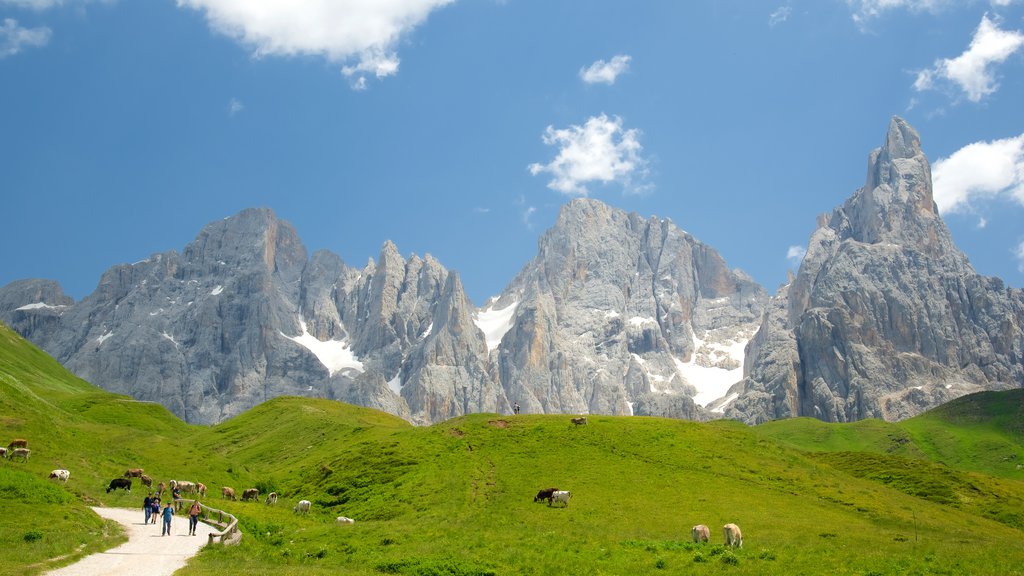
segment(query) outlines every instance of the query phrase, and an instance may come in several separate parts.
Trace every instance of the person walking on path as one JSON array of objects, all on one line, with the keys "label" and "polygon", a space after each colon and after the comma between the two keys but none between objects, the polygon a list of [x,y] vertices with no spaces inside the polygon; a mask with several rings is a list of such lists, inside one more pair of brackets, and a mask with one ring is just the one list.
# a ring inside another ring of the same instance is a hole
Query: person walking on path
[{"label": "person walking on path", "polygon": [[161,509],[160,506],[160,497],[153,497],[151,506],[152,506],[150,515],[153,525],[157,523],[159,518]]},{"label": "person walking on path", "polygon": [[201,506],[198,500],[194,500],[188,512],[189,516],[189,535],[196,535],[196,529],[198,522],[199,515],[202,511]]},{"label": "person walking on path", "polygon": [[173,505],[169,502],[168,502],[162,513],[163,519],[162,536],[171,535],[171,524],[174,513]]},{"label": "person walking on path", "polygon": [[151,491],[144,500],[143,506],[145,517],[144,524],[149,524],[150,518],[152,512],[152,508],[153,498]]}]

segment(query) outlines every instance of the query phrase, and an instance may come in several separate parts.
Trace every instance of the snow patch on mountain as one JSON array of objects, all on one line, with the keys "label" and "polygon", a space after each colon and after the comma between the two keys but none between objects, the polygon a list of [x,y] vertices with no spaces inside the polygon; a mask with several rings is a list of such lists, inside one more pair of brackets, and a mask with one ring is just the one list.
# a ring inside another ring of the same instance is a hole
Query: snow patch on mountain
[{"label": "snow patch on mountain", "polygon": [[353,369],[363,372],[364,368],[362,362],[357,359],[346,341],[333,340],[324,342],[309,333],[305,322],[300,320],[302,335],[295,337],[288,336],[282,332],[282,336],[299,344],[311,351],[328,370],[331,376],[344,369]]},{"label": "snow patch on mountain", "polygon": [[476,315],[474,322],[479,329],[484,333],[489,352],[498,348],[503,337],[512,327],[516,309],[520,303],[518,301],[501,309],[493,309],[490,305],[486,308],[479,310]]}]

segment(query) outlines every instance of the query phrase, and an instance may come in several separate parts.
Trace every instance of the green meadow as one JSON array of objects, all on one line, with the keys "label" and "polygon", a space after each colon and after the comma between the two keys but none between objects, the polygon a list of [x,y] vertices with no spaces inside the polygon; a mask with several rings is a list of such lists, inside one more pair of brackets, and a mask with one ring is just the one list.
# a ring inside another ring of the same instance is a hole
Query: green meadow
[{"label": "green meadow", "polygon": [[[140,507],[145,493],[136,481],[131,494],[104,491],[108,481],[140,466],[155,480],[181,479],[203,482],[211,489],[204,503],[237,515],[244,536],[238,546],[208,546],[183,570],[183,574],[397,574],[418,575],[555,574],[682,574],[993,575],[1024,574],[1024,501],[1022,390],[975,395],[898,424],[871,421],[839,425],[798,418],[754,427],[728,421],[698,423],[658,418],[590,416],[587,426],[572,426],[568,416],[476,414],[418,428],[388,414],[330,401],[288,397],[273,399],[214,427],[187,425],[158,405],[107,393],[67,373],[56,361],[0,325],[0,442],[26,437],[33,454],[28,462],[0,461],[0,574],[36,574],[120,542],[120,529],[97,518],[87,506]],[[221,486],[280,493],[279,505],[222,500]],[[532,502],[537,490],[553,486],[573,493],[567,508]],[[744,547],[726,550],[720,527],[730,521],[743,528]],[[697,523],[711,526],[711,544],[690,543],[690,528]],[[66,485],[45,478],[56,467],[72,471]],[[291,509],[300,498],[313,502],[309,515],[296,515]],[[336,516],[354,517],[354,525],[336,525]]]}]

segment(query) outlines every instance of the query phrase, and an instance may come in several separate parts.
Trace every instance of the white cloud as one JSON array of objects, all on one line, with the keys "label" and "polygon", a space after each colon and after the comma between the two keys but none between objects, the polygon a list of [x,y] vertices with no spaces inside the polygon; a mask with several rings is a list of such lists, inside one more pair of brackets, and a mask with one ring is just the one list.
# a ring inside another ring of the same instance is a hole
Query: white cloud
[{"label": "white cloud", "polygon": [[979,102],[986,96],[996,91],[998,87],[992,69],[994,65],[1001,63],[1024,45],[1024,34],[1018,31],[1004,31],[986,14],[982,19],[967,50],[955,59],[938,59],[932,68],[920,71],[914,83],[915,90],[921,91],[935,88],[938,81],[948,81],[960,88],[972,102]]},{"label": "white cloud", "polygon": [[795,245],[788,248],[786,257],[791,263],[795,267],[799,266],[806,254],[806,247]]},{"label": "white cloud", "polygon": [[846,0],[853,13],[852,17],[855,23],[863,29],[869,21],[879,17],[885,12],[897,9],[903,9],[915,12],[934,12],[950,4],[952,0]]},{"label": "white cloud", "polygon": [[781,6],[771,13],[769,17],[769,26],[772,27],[787,21],[793,9],[789,6]]},{"label": "white cloud", "polygon": [[546,186],[563,194],[585,196],[589,193],[587,183],[598,182],[604,184],[615,182],[621,183],[627,192],[641,192],[645,187],[635,187],[633,183],[634,176],[645,177],[647,161],[640,156],[639,130],[634,129],[624,130],[621,118],[602,115],[595,117],[590,117],[583,126],[572,125],[565,129],[558,129],[548,126],[543,137],[544,144],[560,147],[557,156],[548,164],[533,163],[528,167],[531,174],[550,173],[553,177]]},{"label": "white cloud", "polygon": [[244,110],[245,106],[241,101],[236,98],[231,98],[228,107],[228,114],[232,117]]},{"label": "white cloud", "polygon": [[1024,240],[1014,249],[1014,255],[1018,261],[1018,270],[1024,274]]},{"label": "white cloud", "polygon": [[322,57],[332,62],[343,63],[342,73],[351,80],[354,89],[365,89],[367,74],[382,78],[395,74],[400,66],[396,48],[401,38],[424,21],[432,11],[455,0],[309,0],[299,3],[289,0],[177,0],[177,6],[204,11],[211,28],[252,48],[256,56],[289,56],[308,55]]},{"label": "white cloud", "polygon": [[933,165],[933,196],[941,213],[970,212],[972,203],[1002,197],[1008,197],[1024,206],[1024,133],[1020,136],[987,142],[978,142],[967,145],[946,158],[937,160]]},{"label": "white cloud", "polygon": [[11,6],[21,9],[30,9],[40,11],[67,5],[99,3],[112,4],[117,0],[0,0],[0,6]]},{"label": "white cloud", "polygon": [[532,224],[531,219],[532,215],[536,212],[536,208],[533,206],[528,206],[523,209],[522,216],[522,220],[524,224],[528,228],[532,229]]},{"label": "white cloud", "polygon": [[20,27],[15,19],[5,18],[0,26],[0,59],[14,55],[29,47],[39,47],[47,45],[52,35],[51,29],[45,27],[31,28]]},{"label": "white cloud", "polygon": [[631,57],[627,55],[616,55],[610,61],[598,60],[586,68],[581,68],[579,74],[582,80],[588,84],[603,83],[611,85],[614,84],[618,76],[628,70]]},{"label": "white cloud", "polygon": [[43,10],[62,5],[64,1],[60,0],[0,0],[0,6],[12,6],[16,8],[40,10]]}]

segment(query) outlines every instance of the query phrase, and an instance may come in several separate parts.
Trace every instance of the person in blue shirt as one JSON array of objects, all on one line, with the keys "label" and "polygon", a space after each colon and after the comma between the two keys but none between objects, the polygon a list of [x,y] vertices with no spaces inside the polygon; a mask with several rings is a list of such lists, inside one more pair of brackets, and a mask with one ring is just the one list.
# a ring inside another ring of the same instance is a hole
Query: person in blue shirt
[{"label": "person in blue shirt", "polygon": [[162,536],[170,535],[171,531],[171,524],[174,513],[173,505],[169,502],[168,502],[162,513],[163,517],[163,521]]},{"label": "person in blue shirt", "polygon": [[148,496],[144,500],[143,508],[145,515],[145,519],[144,524],[149,524],[152,508],[153,496],[151,491]]}]

